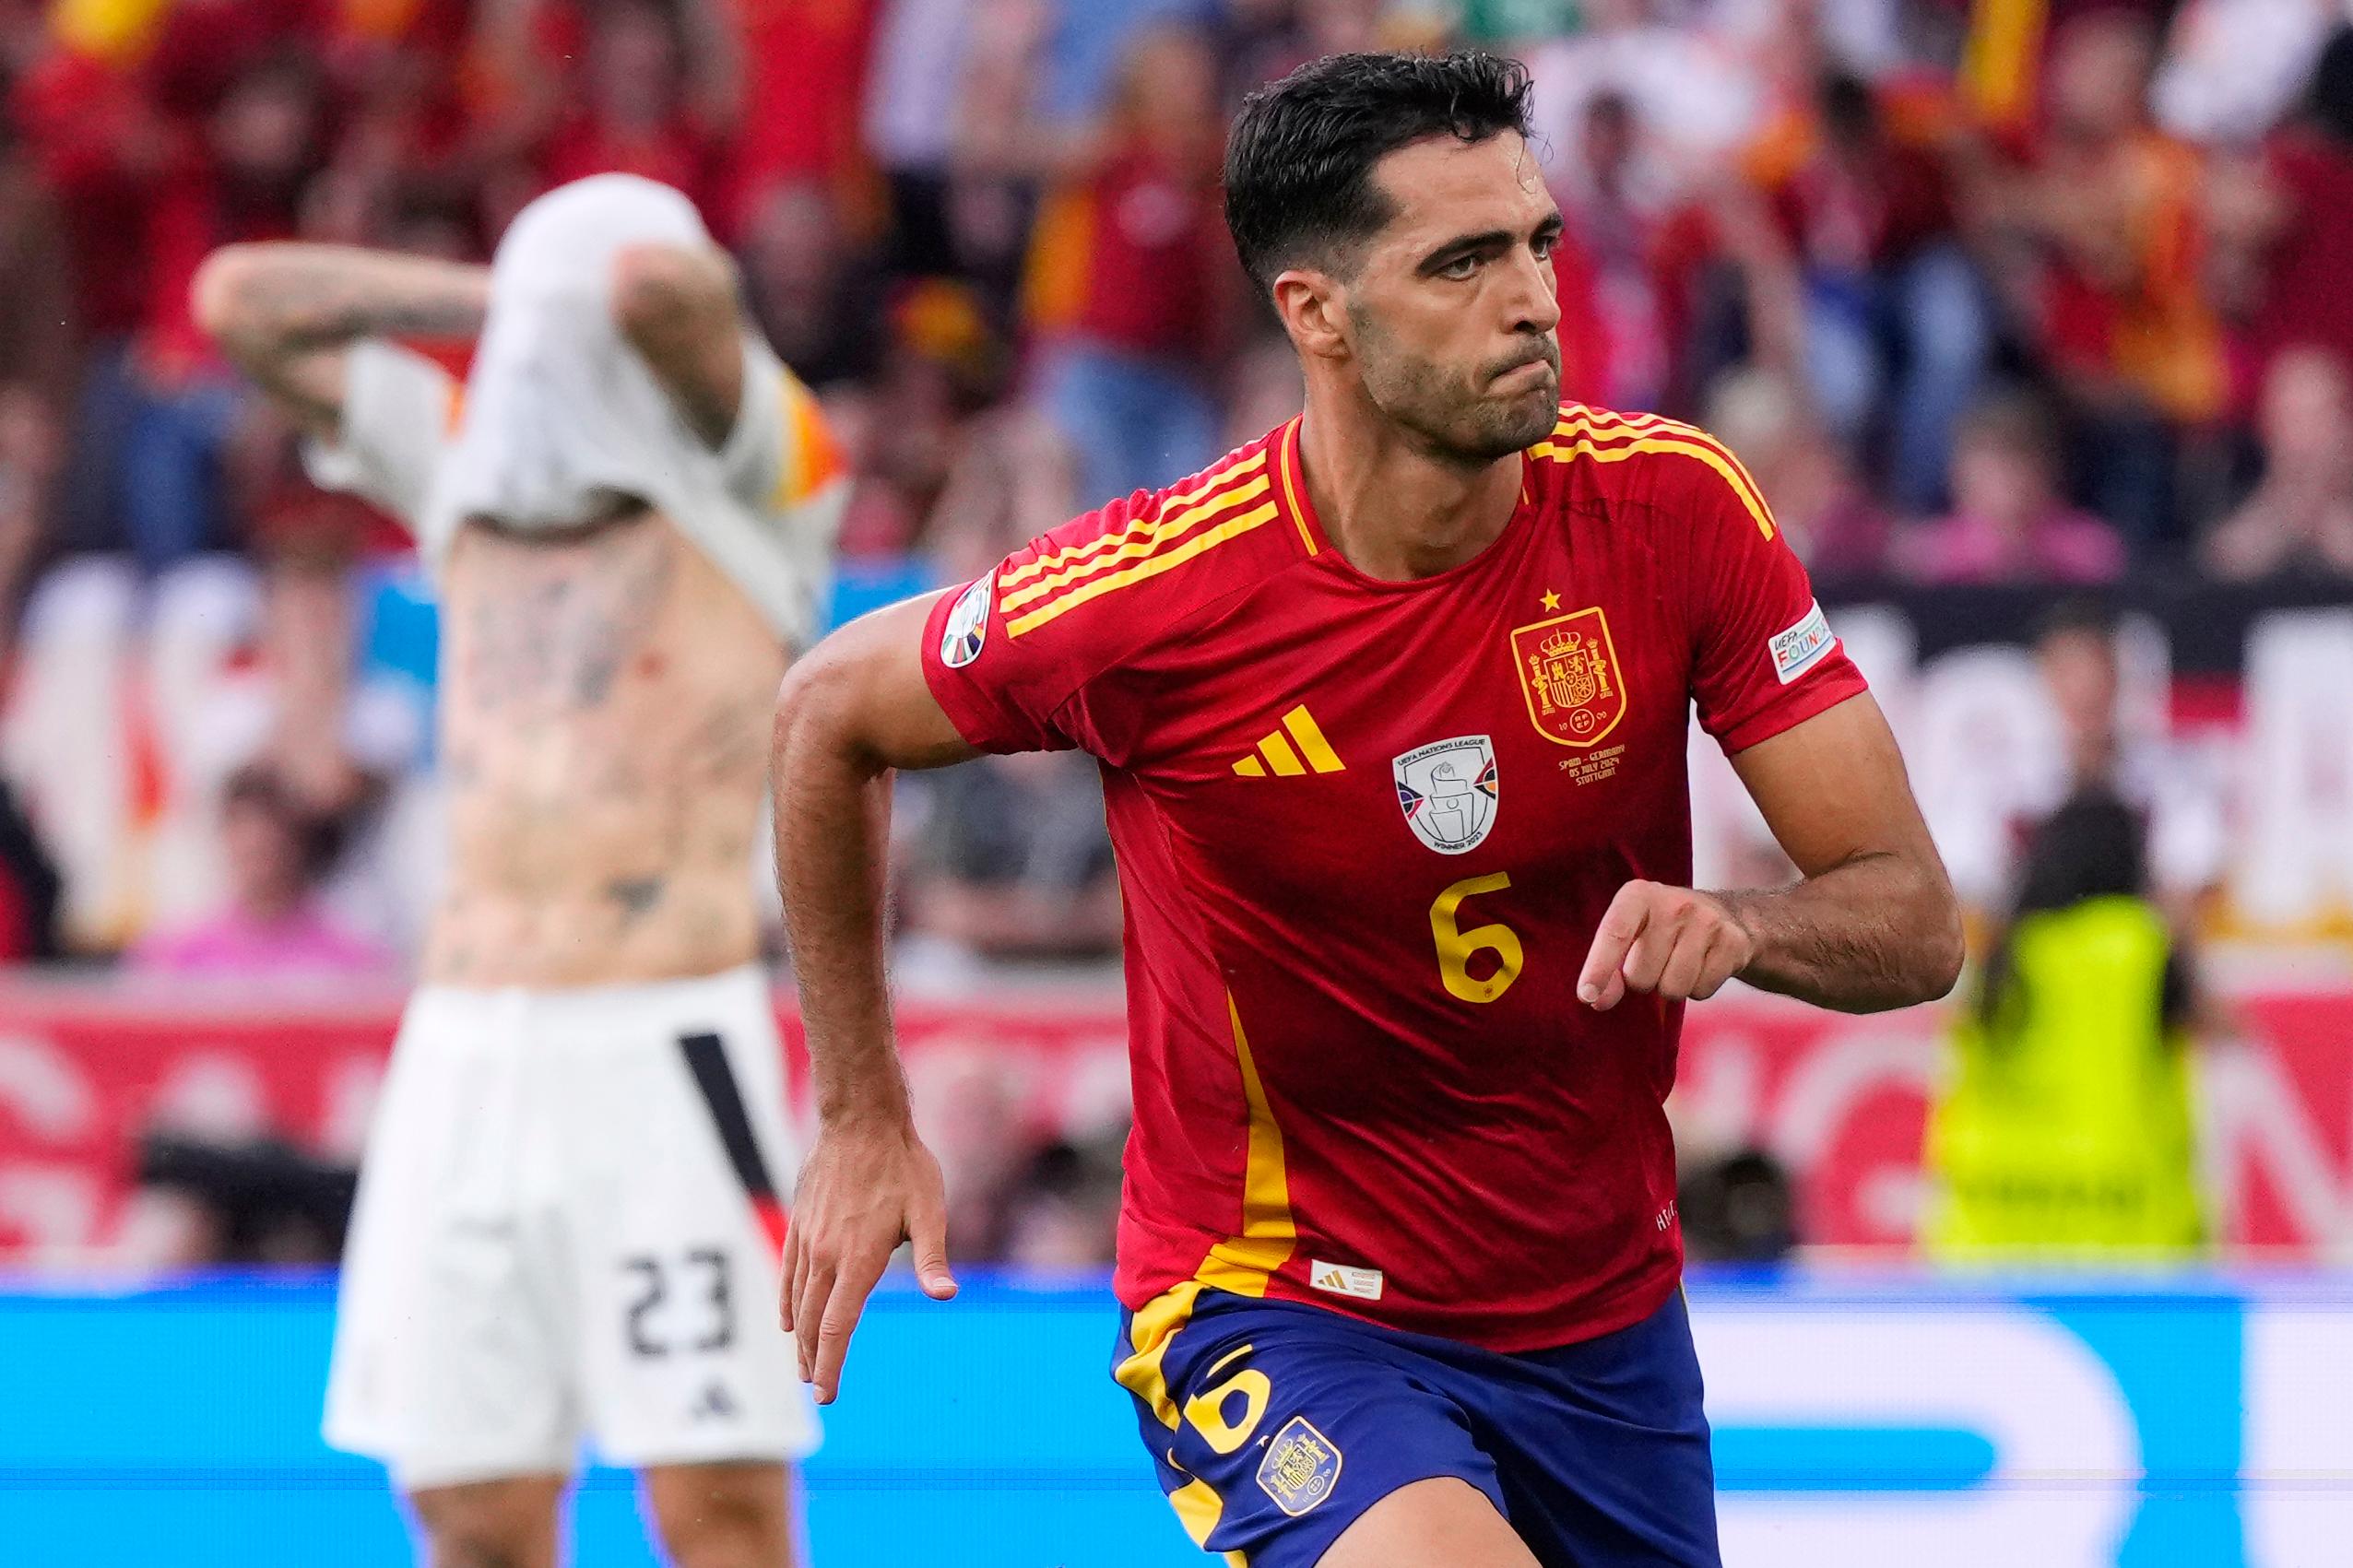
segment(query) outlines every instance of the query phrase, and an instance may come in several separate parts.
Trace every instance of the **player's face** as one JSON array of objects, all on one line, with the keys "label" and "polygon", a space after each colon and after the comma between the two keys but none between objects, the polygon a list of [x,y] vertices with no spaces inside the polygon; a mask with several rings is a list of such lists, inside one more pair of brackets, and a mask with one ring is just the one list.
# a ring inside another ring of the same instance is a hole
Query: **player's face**
[{"label": "player's face", "polygon": [[1560,384],[1559,313],[1552,253],[1563,222],[1523,138],[1508,132],[1471,145],[1445,136],[1414,144],[1387,156],[1374,171],[1396,215],[1367,244],[1355,277],[1345,285],[1347,331],[1366,395],[1378,409],[1442,454],[1470,463],[1490,462],[1541,441],[1556,423]]}]

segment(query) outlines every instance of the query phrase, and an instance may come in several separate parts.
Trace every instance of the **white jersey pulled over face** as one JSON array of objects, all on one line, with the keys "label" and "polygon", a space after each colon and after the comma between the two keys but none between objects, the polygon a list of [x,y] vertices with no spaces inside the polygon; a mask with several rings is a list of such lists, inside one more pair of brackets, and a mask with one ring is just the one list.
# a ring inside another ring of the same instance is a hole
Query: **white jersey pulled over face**
[{"label": "white jersey pulled over face", "polygon": [[666,515],[753,600],[788,647],[804,645],[813,632],[847,488],[811,396],[752,330],[742,333],[742,395],[732,433],[715,452],[694,432],[616,324],[613,277],[623,251],[641,243],[704,248],[712,242],[692,204],[676,190],[633,176],[608,173],[575,182],[538,197],[517,215],[492,261],[489,311],[464,387],[431,360],[384,341],[363,341],[349,350],[339,442],[308,454],[317,482],[368,497],[410,526],[429,564],[439,564],[466,520],[479,516],[517,532],[566,529],[606,513],[616,500],[639,501]]},{"label": "white jersey pulled over face", "polygon": [[[713,453],[670,411],[660,439],[670,458],[634,478],[615,477],[611,489],[653,503],[746,593],[786,646],[803,647],[813,636],[830,577],[830,557],[848,489],[812,395],[756,336],[745,334],[744,390],[734,430],[722,448]],[[427,569],[437,576],[467,513],[455,508],[452,475],[468,415],[468,386],[426,355],[387,341],[370,339],[347,350],[341,440],[333,445],[313,443],[305,461],[316,483],[366,498],[411,529]]]}]

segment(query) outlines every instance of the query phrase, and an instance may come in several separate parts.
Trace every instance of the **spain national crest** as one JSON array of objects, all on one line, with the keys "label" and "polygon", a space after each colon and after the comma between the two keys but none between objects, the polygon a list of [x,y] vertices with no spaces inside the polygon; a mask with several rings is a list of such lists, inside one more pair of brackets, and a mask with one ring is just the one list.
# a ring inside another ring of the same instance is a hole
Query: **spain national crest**
[{"label": "spain national crest", "polygon": [[1422,747],[1393,758],[1393,777],[1402,812],[1410,828],[1427,847],[1444,855],[1459,855],[1472,849],[1485,838],[1494,821],[1498,803],[1497,769],[1491,737],[1481,735],[1454,737]]},{"label": "spain national crest", "polygon": [[1514,629],[1510,634],[1517,676],[1531,722],[1543,737],[1566,747],[1591,746],[1608,735],[1624,714],[1626,702],[1625,685],[1602,608],[1593,607]]},{"label": "spain national crest", "polygon": [[1258,1468],[1258,1483],[1285,1514],[1295,1517],[1305,1514],[1330,1496],[1342,1468],[1343,1457],[1337,1446],[1302,1416],[1295,1416],[1273,1436]]}]

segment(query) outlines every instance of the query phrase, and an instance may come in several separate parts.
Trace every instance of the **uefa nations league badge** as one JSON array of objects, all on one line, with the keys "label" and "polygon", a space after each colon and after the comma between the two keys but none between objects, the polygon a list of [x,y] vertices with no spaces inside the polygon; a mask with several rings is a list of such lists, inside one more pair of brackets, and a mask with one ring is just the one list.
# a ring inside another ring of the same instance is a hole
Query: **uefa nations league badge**
[{"label": "uefa nations league badge", "polygon": [[1497,811],[1497,767],[1489,735],[1451,737],[1393,758],[1393,775],[1404,819],[1423,843],[1439,854],[1459,855],[1476,847],[1488,833]]}]

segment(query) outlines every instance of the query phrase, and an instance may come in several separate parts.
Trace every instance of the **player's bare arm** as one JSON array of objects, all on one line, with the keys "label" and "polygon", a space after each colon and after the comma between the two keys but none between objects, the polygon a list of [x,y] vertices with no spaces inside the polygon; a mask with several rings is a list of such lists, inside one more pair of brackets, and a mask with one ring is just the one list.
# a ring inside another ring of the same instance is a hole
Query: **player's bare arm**
[{"label": "player's bare arm", "polygon": [[1802,880],[1778,890],[1703,892],[1646,881],[1629,882],[1615,897],[1602,923],[1579,983],[1579,996],[1599,1009],[1614,1008],[1632,990],[1675,999],[1706,998],[1732,977],[1839,1011],[1874,1011],[1934,999],[1951,990],[1964,957],[1958,906],[1911,793],[1893,736],[1874,701],[1867,693],[1847,700],[1731,759]]},{"label": "player's bare arm", "polygon": [[612,281],[614,319],[624,338],[638,351],[696,435],[714,448],[723,444],[733,429],[743,391],[744,364],[737,278],[732,263],[716,248],[648,242],[624,247],[616,257]]},{"label": "player's bare arm", "polygon": [[490,300],[490,271],[483,266],[333,245],[261,242],[230,245],[212,254],[199,269],[191,290],[195,320],[241,368],[317,437],[332,442],[338,435],[344,396],[344,348],[357,339],[372,336],[467,339],[480,332]]},{"label": "player's bare arm", "polygon": [[772,751],[777,868],[814,1082],[819,1133],[798,1179],[786,1252],[781,1316],[822,1404],[835,1397],[847,1344],[866,1300],[901,1241],[912,1241],[922,1289],[937,1300],[955,1293],[946,1256],[944,1189],[939,1165],[916,1136],[888,1012],[882,929],[890,770],[945,766],[975,756],[927,687],[918,655],[928,602],[919,599],[869,615],[830,636],[788,672],[778,696]]}]

